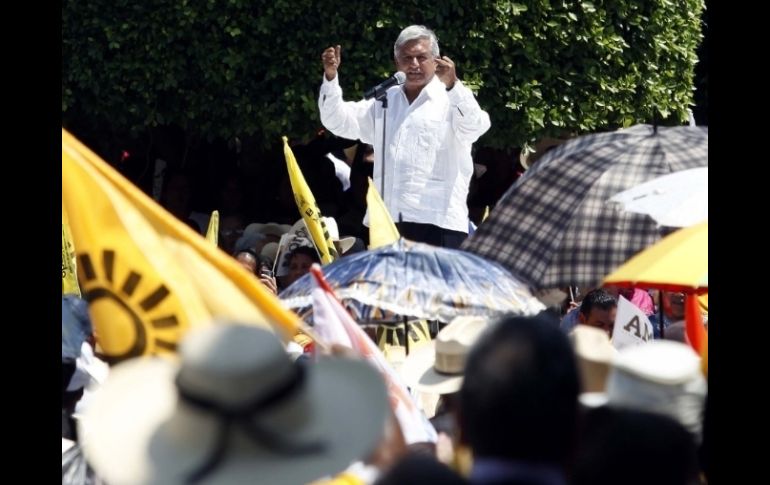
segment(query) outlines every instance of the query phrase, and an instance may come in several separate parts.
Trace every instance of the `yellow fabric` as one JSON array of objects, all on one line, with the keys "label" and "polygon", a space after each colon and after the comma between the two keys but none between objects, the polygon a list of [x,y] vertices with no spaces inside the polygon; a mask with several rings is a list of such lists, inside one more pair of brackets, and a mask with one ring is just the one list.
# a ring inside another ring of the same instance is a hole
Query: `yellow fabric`
[{"label": "yellow fabric", "polygon": [[369,218],[369,232],[370,240],[369,249],[372,249],[391,244],[397,241],[401,237],[379,193],[373,183],[372,179],[368,178],[367,202]]},{"label": "yellow fabric", "polygon": [[313,343],[313,339],[307,335],[302,333],[297,333],[299,334],[294,335],[292,339],[293,341],[299,345],[304,349],[309,344]]},{"label": "yellow fabric", "polygon": [[708,221],[679,230],[669,235],[654,245],[637,254],[603,280],[605,285],[616,284],[621,285],[650,286],[671,291],[687,291],[708,292]]},{"label": "yellow fabric", "polygon": [[319,253],[322,264],[329,264],[338,257],[335,247],[323,220],[322,215],[314,197],[307,184],[291,149],[288,144],[288,138],[283,136],[284,152],[291,185],[297,207],[309,231],[315,245]]},{"label": "yellow fabric", "polygon": [[109,361],[114,362],[140,355],[172,353],[184,333],[193,326],[208,324],[212,318],[231,319],[277,329],[287,342],[301,325],[297,315],[285,309],[278,299],[232,258],[210,244],[196,232],[163,209],[66,131],[62,129],[62,203],[68,214],[78,214],[70,223],[77,253],[77,268],[83,292],[89,300],[89,309],[99,344]]},{"label": "yellow fabric", "polygon": [[[376,335],[376,341],[380,350],[386,351],[389,346],[404,346],[403,333],[403,324],[393,325],[381,324],[377,326]],[[407,323],[408,328],[409,348],[410,352],[415,350],[431,341],[429,326],[427,320],[421,320],[417,321],[411,321]]]},{"label": "yellow fabric", "polygon": [[67,294],[74,294],[81,297],[81,293],[77,279],[77,274],[74,247],[71,233],[66,212],[62,206],[62,295]]},{"label": "yellow fabric", "polygon": [[704,293],[706,294],[700,295],[698,296],[698,300],[700,307],[702,313],[708,313],[708,293]]},{"label": "yellow fabric", "polygon": [[330,479],[326,480],[321,480],[313,482],[308,485],[365,485],[365,483],[362,479],[355,475],[349,472],[343,472],[338,475]]},{"label": "yellow fabric", "polygon": [[209,222],[208,228],[206,234],[206,240],[212,243],[215,247],[218,246],[219,220],[219,212],[216,210],[214,210],[211,215]]},{"label": "yellow fabric", "polygon": [[485,206],[485,210],[483,215],[482,218],[482,223],[488,218],[490,210],[489,205]]},{"label": "yellow fabric", "polygon": [[473,455],[471,450],[466,446],[455,443],[455,449],[454,458],[450,466],[455,472],[466,478],[470,477],[473,466]]}]

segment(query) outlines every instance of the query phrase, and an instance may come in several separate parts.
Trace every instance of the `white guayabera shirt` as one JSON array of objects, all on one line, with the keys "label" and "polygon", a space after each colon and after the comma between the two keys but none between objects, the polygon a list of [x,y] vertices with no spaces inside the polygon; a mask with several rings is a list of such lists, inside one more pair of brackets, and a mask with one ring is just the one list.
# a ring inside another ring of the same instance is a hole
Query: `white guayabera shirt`
[{"label": "white guayabera shirt", "polygon": [[[388,103],[386,126],[384,201],[394,221],[398,221],[400,213],[404,221],[431,224],[454,231],[468,233],[468,211],[466,202],[473,169],[471,150],[472,144],[491,127],[488,114],[480,108],[472,92],[458,80],[450,92],[444,85],[435,75],[410,105],[401,86],[393,86],[387,91]],[[338,136],[349,139],[358,139],[375,147],[374,182],[379,191],[382,186],[382,134],[383,112],[381,103],[373,99],[354,102],[344,102],[338,76],[331,81],[323,80],[318,101],[321,120],[326,129]],[[368,212],[364,222],[368,225]]]}]

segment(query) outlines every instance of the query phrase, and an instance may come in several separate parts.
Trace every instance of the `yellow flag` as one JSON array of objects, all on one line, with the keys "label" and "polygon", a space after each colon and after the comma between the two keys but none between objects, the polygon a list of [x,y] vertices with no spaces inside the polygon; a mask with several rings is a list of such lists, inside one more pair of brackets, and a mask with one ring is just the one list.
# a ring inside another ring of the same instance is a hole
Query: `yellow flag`
[{"label": "yellow flag", "polygon": [[371,178],[368,181],[367,201],[369,218],[369,231],[370,239],[369,250],[394,243],[399,239],[400,235],[392,219]]},{"label": "yellow flag", "polygon": [[115,362],[135,356],[174,352],[181,337],[191,327],[209,323],[212,318],[231,319],[263,325],[280,331],[280,336],[288,341],[300,325],[299,317],[284,308],[278,299],[232,258],[215,248],[196,232],[167,212],[67,132],[62,129],[62,201],[67,213],[79,215],[70,221],[77,255],[77,267],[84,296],[89,302],[89,309],[98,342],[108,361]]},{"label": "yellow flag", "polygon": [[291,149],[288,144],[288,140],[286,136],[282,137],[284,144],[284,152],[291,184],[297,206],[308,229],[320,256],[322,264],[327,264],[335,260],[338,256],[315,199],[307,184]]},{"label": "yellow flag", "polygon": [[206,239],[214,245],[215,247],[218,246],[219,219],[219,213],[216,209],[212,213],[210,218],[206,235]]},{"label": "yellow flag", "polygon": [[62,294],[73,294],[81,296],[76,274],[76,263],[74,249],[71,232],[69,226],[67,214],[62,206]]}]

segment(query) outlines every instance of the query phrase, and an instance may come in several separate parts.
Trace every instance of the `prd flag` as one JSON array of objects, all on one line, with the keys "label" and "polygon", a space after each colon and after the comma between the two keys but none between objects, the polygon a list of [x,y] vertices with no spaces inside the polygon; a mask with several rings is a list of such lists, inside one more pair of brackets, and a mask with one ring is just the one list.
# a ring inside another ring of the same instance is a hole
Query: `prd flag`
[{"label": "prd flag", "polygon": [[212,243],[214,247],[218,246],[219,220],[219,214],[218,210],[214,210],[211,215],[208,226],[206,234],[206,240]]},{"label": "prd flag", "polygon": [[77,279],[76,261],[75,259],[74,246],[66,212],[62,206],[62,295],[69,294],[74,294],[81,297],[81,293]]},{"label": "prd flag", "polygon": [[291,185],[297,207],[311,235],[313,242],[318,250],[322,264],[327,264],[337,259],[338,255],[315,199],[306,182],[293,153],[288,144],[288,140],[286,136],[282,137],[284,144],[284,152]]},{"label": "prd flag", "polygon": [[388,245],[398,241],[400,235],[384,203],[371,178],[368,178],[368,189],[366,198],[367,202],[369,218],[369,230],[370,240],[369,249],[372,249]]},{"label": "prd flag", "polygon": [[284,308],[278,299],[231,257],[214,247],[190,227],[175,218],[67,132],[62,129],[62,201],[67,214],[78,216],[70,219],[83,295],[87,300],[98,343],[108,361],[114,362],[137,356],[174,352],[181,337],[193,326],[209,324],[214,318],[257,324],[278,330],[285,341],[290,340],[301,324],[298,316]]}]

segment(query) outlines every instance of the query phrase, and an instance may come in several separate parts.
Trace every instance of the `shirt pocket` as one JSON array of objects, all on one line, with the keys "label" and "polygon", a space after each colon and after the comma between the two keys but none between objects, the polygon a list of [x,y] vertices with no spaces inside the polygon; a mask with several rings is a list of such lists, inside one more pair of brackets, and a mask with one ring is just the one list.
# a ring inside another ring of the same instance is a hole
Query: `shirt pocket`
[{"label": "shirt pocket", "polygon": [[444,119],[423,119],[419,121],[417,128],[416,153],[417,161],[428,180],[444,180],[446,176],[446,167],[439,157],[444,139],[444,133],[446,125]]}]

